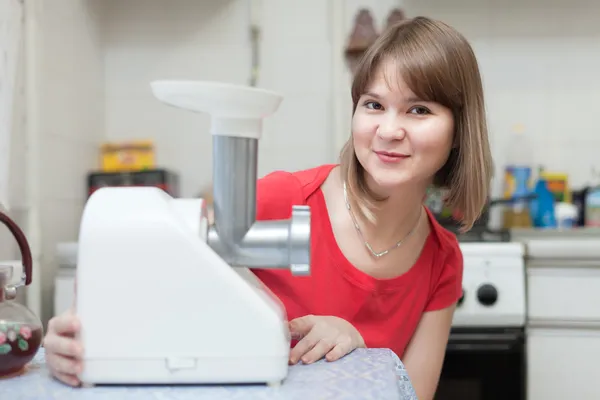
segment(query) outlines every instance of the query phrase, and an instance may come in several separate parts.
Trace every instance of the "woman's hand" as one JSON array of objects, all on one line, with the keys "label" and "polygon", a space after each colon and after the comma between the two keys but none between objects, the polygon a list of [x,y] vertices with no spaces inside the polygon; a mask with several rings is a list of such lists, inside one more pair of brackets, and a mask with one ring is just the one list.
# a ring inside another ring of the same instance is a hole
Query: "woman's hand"
[{"label": "woman's hand", "polygon": [[327,361],[334,361],[341,358],[355,349],[361,347],[365,347],[364,340],[358,331],[350,323],[343,319],[332,316],[317,316],[310,315],[295,319],[289,322],[289,328],[293,339],[300,340],[290,352],[290,363],[295,364],[300,360],[306,364],[312,363],[320,359],[325,356]]},{"label": "woman's hand", "polygon": [[51,374],[59,380],[71,386],[79,386],[80,382],[76,375],[82,371],[82,363],[83,349],[80,343],[74,338],[80,327],[79,321],[73,312],[70,310],[62,314],[51,319],[48,325],[48,332],[44,340],[46,362]]}]

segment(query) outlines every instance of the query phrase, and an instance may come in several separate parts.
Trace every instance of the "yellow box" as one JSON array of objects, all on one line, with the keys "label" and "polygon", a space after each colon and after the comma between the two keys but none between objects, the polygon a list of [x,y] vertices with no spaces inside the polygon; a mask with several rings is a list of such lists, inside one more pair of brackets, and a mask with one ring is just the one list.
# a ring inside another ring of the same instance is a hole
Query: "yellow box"
[{"label": "yellow box", "polygon": [[552,192],[557,202],[562,202],[571,203],[571,192],[569,186],[568,175],[565,173],[542,171],[541,176],[547,180],[548,184],[548,188],[550,192]]},{"label": "yellow box", "polygon": [[132,141],[115,143],[106,143],[101,146],[101,169],[105,172],[126,172],[147,170],[155,168],[155,155],[154,142],[147,140]]}]

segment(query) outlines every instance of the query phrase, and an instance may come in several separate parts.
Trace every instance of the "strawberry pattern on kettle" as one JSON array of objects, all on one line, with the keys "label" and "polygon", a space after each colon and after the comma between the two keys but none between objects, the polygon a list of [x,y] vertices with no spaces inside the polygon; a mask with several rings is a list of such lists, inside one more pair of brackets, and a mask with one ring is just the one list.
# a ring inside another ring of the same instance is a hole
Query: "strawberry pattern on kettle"
[{"label": "strawberry pattern on kettle", "polygon": [[31,328],[27,325],[16,323],[7,323],[0,320],[0,355],[4,355],[10,353],[15,345],[22,351],[27,351],[29,347],[28,341],[27,340],[31,338],[32,334]]}]

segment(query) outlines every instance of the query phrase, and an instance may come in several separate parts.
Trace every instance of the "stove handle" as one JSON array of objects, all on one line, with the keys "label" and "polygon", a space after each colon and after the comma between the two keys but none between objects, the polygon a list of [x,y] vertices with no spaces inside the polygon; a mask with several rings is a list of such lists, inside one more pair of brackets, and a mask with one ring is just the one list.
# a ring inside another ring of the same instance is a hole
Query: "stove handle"
[{"label": "stove handle", "polygon": [[506,352],[514,350],[515,345],[511,344],[491,343],[449,343],[446,349],[447,351],[458,352]]},{"label": "stove handle", "polygon": [[447,350],[452,351],[474,352],[491,351],[511,351],[523,346],[524,342],[524,338],[522,334],[516,333],[451,333],[449,339],[447,346]]}]

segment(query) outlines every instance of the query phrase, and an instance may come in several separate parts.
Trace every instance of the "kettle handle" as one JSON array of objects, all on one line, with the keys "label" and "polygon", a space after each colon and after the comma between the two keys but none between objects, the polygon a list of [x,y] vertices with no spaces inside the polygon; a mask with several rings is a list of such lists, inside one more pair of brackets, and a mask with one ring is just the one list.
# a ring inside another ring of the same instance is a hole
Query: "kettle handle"
[{"label": "kettle handle", "polygon": [[25,235],[19,227],[9,216],[2,212],[0,212],[0,220],[9,230],[13,236],[16,240],[20,250],[22,261],[23,267],[23,271],[25,275],[25,279],[24,283],[26,286],[30,284],[32,280],[32,256],[29,244]]}]

